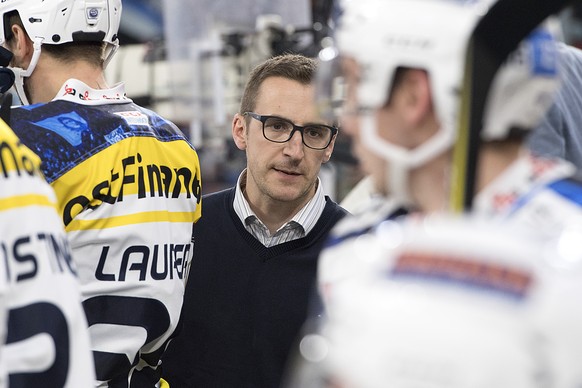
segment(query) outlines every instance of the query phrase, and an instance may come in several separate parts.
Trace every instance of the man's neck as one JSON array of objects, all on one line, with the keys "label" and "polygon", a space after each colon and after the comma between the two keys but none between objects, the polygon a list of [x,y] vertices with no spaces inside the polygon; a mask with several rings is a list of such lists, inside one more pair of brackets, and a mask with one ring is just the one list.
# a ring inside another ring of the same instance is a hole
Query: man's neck
[{"label": "man's neck", "polygon": [[444,210],[448,205],[447,201],[450,182],[447,173],[451,167],[450,154],[444,153],[422,166],[414,169],[410,171],[409,180],[410,185],[409,189],[413,197],[413,203],[421,212],[428,213]]},{"label": "man's neck", "polygon": [[269,229],[270,233],[273,233],[290,220],[314,197],[317,189],[317,181],[310,191],[310,195],[301,198],[295,201],[279,201],[261,193],[247,192],[245,182],[241,185],[242,192],[251,209],[256,215],[265,225]]},{"label": "man's neck", "polygon": [[522,144],[518,141],[498,141],[494,142],[484,143],[480,150],[478,165],[478,171],[477,192],[479,192],[504,172],[519,156],[522,149]]},{"label": "man's neck", "polygon": [[256,215],[262,221],[272,234],[278,230],[282,226],[291,220],[307,202],[303,203],[299,205],[292,203],[277,201],[266,201],[253,201],[258,202],[258,206],[250,201],[249,204]]},{"label": "man's neck", "polygon": [[[414,203],[427,213],[446,210],[449,205],[448,201],[450,196],[452,174],[451,167],[451,154],[445,153],[423,166],[412,171],[410,175],[411,192],[415,194]],[[520,141],[497,141],[483,144],[479,152],[479,159],[477,163],[477,192],[479,192],[508,168],[519,156],[522,147]]]},{"label": "man's neck", "polygon": [[[418,205],[423,212],[445,211],[449,205],[448,201],[450,194],[452,157],[449,153],[445,153],[427,164],[411,172],[410,176],[411,190],[414,194],[414,203]],[[501,141],[497,142],[484,143],[481,147],[477,167],[477,193],[489,184],[496,178],[518,158],[522,147],[519,141]]]},{"label": "man's neck", "polygon": [[31,103],[45,103],[51,101],[56,95],[66,80],[73,78],[82,81],[90,87],[96,89],[104,89],[108,88],[102,69],[94,66],[84,61],[79,60],[69,65],[65,66],[61,63],[51,58],[42,57],[31,77],[27,81],[29,84],[28,91],[29,89]]}]

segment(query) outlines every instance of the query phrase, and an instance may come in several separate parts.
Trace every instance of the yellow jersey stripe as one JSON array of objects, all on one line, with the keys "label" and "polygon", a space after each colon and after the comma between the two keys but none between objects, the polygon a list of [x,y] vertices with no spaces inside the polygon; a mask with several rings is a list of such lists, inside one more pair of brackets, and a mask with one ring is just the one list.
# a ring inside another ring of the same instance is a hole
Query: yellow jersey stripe
[{"label": "yellow jersey stripe", "polygon": [[91,220],[83,220],[75,219],[65,228],[67,232],[80,230],[105,229],[130,225],[141,224],[153,222],[167,222],[176,223],[193,222],[198,219],[197,212],[179,212],[157,211],[153,211],[149,212],[144,212],[127,215]]},{"label": "yellow jersey stripe", "polygon": [[56,204],[47,197],[43,195],[33,194],[27,195],[21,195],[0,199],[0,211],[4,211],[17,208],[21,208],[31,206],[45,206],[54,208],[56,211]]}]

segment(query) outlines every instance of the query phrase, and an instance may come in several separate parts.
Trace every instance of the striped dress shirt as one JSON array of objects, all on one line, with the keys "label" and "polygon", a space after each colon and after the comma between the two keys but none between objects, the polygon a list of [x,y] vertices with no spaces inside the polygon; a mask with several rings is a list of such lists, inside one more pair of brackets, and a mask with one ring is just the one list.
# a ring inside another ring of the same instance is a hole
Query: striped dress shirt
[{"label": "striped dress shirt", "polygon": [[247,230],[251,234],[266,247],[271,247],[286,242],[301,238],[308,234],[314,227],[323,211],[326,203],[320,180],[318,177],[316,193],[313,198],[289,221],[271,235],[268,229],[252,210],[243,194],[246,183],[246,168],[240,175],[237,181],[234,202],[233,204],[234,210]]}]

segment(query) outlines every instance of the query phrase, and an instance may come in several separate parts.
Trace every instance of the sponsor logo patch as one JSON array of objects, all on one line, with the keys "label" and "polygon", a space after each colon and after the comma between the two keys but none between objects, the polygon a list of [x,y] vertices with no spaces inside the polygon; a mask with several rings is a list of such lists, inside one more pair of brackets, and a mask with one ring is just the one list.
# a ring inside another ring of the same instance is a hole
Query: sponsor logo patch
[{"label": "sponsor logo patch", "polygon": [[130,125],[136,125],[149,126],[149,121],[147,115],[144,114],[140,112],[132,111],[128,111],[126,112],[118,112],[114,113],[121,117]]}]

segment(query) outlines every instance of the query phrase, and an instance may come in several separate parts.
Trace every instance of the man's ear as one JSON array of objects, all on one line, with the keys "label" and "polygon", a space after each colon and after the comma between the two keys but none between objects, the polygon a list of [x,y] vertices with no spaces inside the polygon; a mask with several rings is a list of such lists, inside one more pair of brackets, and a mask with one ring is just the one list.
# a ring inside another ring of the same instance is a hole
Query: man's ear
[{"label": "man's ear", "polygon": [[336,139],[337,139],[337,133],[333,138],[331,142],[328,147],[324,150],[324,154],[323,156],[322,163],[327,163],[330,159],[333,152],[334,147]]},{"label": "man's ear", "polygon": [[245,117],[242,115],[237,113],[234,116],[232,124],[232,133],[233,139],[237,147],[241,150],[245,150],[247,147],[246,128],[245,121]]},{"label": "man's ear", "polygon": [[424,70],[415,69],[411,69],[405,74],[402,87],[404,93],[403,98],[401,101],[403,105],[404,119],[412,126],[417,126],[425,120],[432,111],[432,98],[428,75]]},{"label": "man's ear", "polygon": [[13,54],[16,62],[21,66],[26,69],[31,60],[34,51],[33,44],[32,40],[28,36],[25,30],[20,26],[14,23],[11,28],[12,33],[14,37],[11,39],[9,47]]}]

